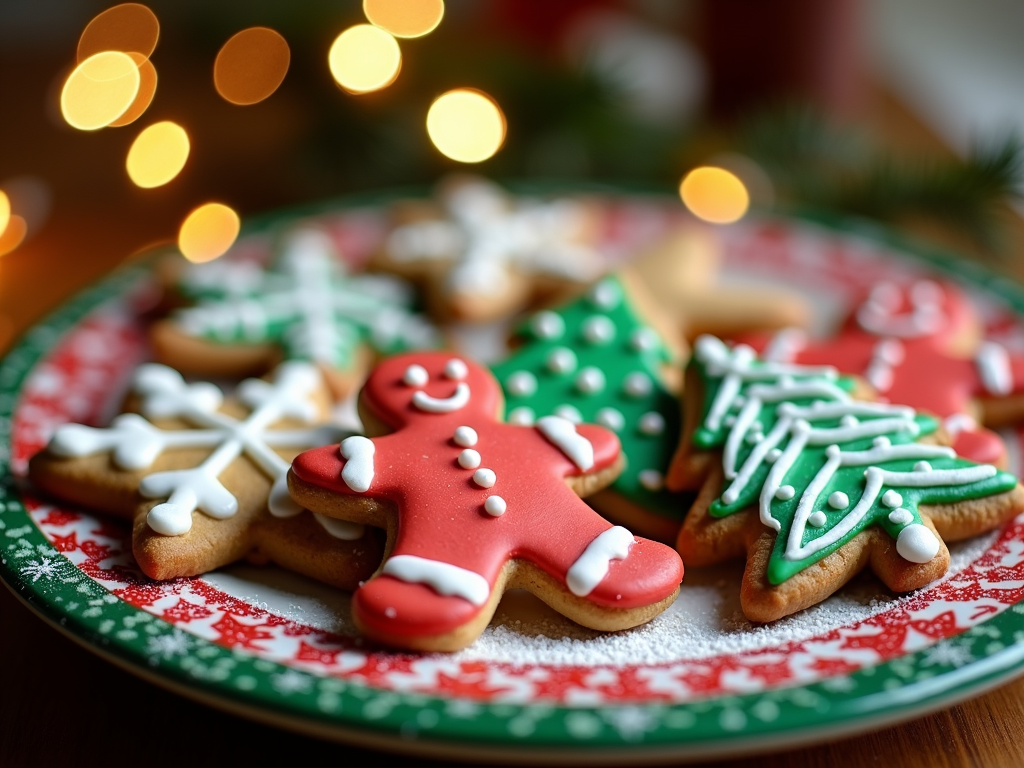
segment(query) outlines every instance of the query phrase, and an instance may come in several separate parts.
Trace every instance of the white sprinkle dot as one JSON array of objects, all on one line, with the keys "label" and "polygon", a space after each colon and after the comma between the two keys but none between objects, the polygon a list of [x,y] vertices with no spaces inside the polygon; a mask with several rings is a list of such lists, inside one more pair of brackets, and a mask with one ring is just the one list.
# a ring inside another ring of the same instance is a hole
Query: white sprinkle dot
[{"label": "white sprinkle dot", "polygon": [[536,314],[533,318],[531,323],[531,327],[534,333],[539,337],[545,339],[553,339],[563,336],[565,329],[565,325],[563,319],[556,313],[549,311],[543,311]]},{"label": "white sprinkle dot", "polygon": [[472,477],[474,483],[483,488],[491,488],[496,483],[496,475],[493,470],[485,468],[480,468],[475,471]]},{"label": "white sprinkle dot", "polygon": [[663,476],[661,472],[653,469],[645,469],[638,472],[638,480],[643,487],[652,492],[661,490],[663,486]]},{"label": "white sprinkle dot", "polygon": [[840,422],[841,426],[846,427],[851,427],[859,425],[859,420],[855,416],[851,415],[846,415],[841,418]]},{"label": "white sprinkle dot", "polygon": [[649,395],[653,389],[653,385],[650,377],[645,373],[637,371],[629,374],[625,378],[623,386],[624,390],[629,397],[640,398]]},{"label": "white sprinkle dot", "polygon": [[827,517],[825,513],[819,510],[808,516],[808,523],[815,528],[819,528],[823,526],[827,523]]},{"label": "white sprinkle dot", "polygon": [[507,417],[507,422],[511,424],[523,426],[532,426],[535,420],[535,413],[530,407],[521,406],[512,410]]},{"label": "white sprinkle dot", "polygon": [[403,383],[409,386],[421,387],[429,381],[429,375],[423,366],[417,364],[413,364],[407,367],[403,376]]},{"label": "white sprinkle dot", "polygon": [[775,497],[780,500],[788,500],[793,498],[795,494],[795,489],[790,485],[784,485],[776,490]]},{"label": "white sprinkle dot", "polygon": [[724,424],[729,427],[733,426],[736,422],[736,417],[732,415],[728,415],[724,420]]},{"label": "white sprinkle dot", "polygon": [[487,498],[484,504],[484,508],[487,513],[494,517],[498,517],[505,513],[507,506],[505,501],[501,496],[493,495]]},{"label": "white sprinkle dot", "polygon": [[583,418],[582,415],[578,409],[571,405],[565,404],[558,406],[555,410],[555,414],[575,424],[579,424],[583,422]]},{"label": "white sprinkle dot", "polygon": [[630,339],[630,345],[633,350],[638,352],[649,351],[655,348],[657,344],[657,335],[651,328],[639,328],[632,332]]},{"label": "white sprinkle dot", "polygon": [[891,508],[896,508],[901,506],[903,502],[902,496],[897,492],[893,490],[887,490],[882,497],[882,504]]},{"label": "white sprinkle dot", "polygon": [[506,388],[511,395],[521,397],[528,397],[533,395],[537,389],[537,381],[535,376],[528,371],[517,371],[509,376],[506,382]]},{"label": "white sprinkle dot", "polygon": [[595,419],[597,423],[613,431],[618,432],[625,426],[625,420],[623,414],[615,408],[606,407],[599,410],[596,415]]},{"label": "white sprinkle dot", "polygon": [[552,372],[561,374],[570,373],[575,370],[577,363],[577,358],[574,352],[570,349],[566,347],[557,347],[548,354],[546,361],[547,368]]},{"label": "white sprinkle dot", "polygon": [[384,609],[384,614],[388,619],[393,619],[397,617],[397,610],[393,607],[388,607]]},{"label": "white sprinkle dot", "polygon": [[773,448],[768,451],[764,459],[769,463],[773,463],[779,459],[782,455],[782,451],[777,448]]},{"label": "white sprinkle dot", "polygon": [[747,443],[753,445],[763,440],[764,436],[763,432],[752,432],[748,433],[745,439]]},{"label": "white sprinkle dot", "polygon": [[473,428],[466,426],[461,426],[456,428],[453,439],[457,445],[468,448],[476,445],[478,438],[477,432]]},{"label": "white sprinkle dot", "polygon": [[932,467],[930,463],[926,461],[920,461],[915,463],[913,469],[918,472],[928,472],[932,471]]},{"label": "white sprinkle dot", "polygon": [[882,436],[878,436],[873,441],[873,447],[883,448],[891,446],[891,441],[888,437]]},{"label": "white sprinkle dot", "polygon": [[592,303],[600,309],[609,310],[613,309],[619,302],[621,298],[621,292],[617,285],[609,281],[603,281],[595,286],[592,290],[589,297]]},{"label": "white sprinkle dot", "polygon": [[889,513],[888,518],[891,523],[898,525],[906,525],[913,521],[913,515],[907,510],[902,508],[898,508]]},{"label": "white sprinkle dot", "polygon": [[575,381],[576,388],[581,392],[587,394],[593,394],[598,393],[604,389],[605,385],[605,374],[598,368],[593,366],[589,366],[582,369],[577,376]]},{"label": "white sprinkle dot", "polygon": [[465,449],[458,455],[458,462],[461,467],[465,469],[476,469],[481,464],[481,456],[479,452],[473,449]]},{"label": "white sprinkle dot", "polygon": [[457,358],[453,358],[446,363],[444,370],[444,374],[446,378],[459,381],[465,379],[468,374],[468,365],[462,360]]},{"label": "white sprinkle dot", "polygon": [[583,336],[589,343],[597,345],[610,343],[615,338],[615,327],[611,320],[606,317],[598,315],[594,315],[586,319],[583,323],[582,328]]},{"label": "white sprinkle dot", "polygon": [[834,509],[844,509],[848,507],[850,502],[847,494],[840,491],[836,491],[829,496],[828,505]]},{"label": "white sprinkle dot", "polygon": [[663,416],[659,413],[652,411],[642,415],[638,423],[638,429],[643,434],[653,436],[661,434],[665,428],[665,421]]}]

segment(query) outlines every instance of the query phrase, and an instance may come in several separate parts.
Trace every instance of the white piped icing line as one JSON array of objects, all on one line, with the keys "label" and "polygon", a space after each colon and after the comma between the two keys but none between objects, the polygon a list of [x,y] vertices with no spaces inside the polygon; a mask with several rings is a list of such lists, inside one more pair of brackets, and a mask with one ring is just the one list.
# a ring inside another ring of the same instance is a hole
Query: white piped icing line
[{"label": "white piped icing line", "polygon": [[[303,511],[288,495],[286,477],[290,464],[277,454],[274,448],[312,448],[332,442],[340,437],[337,429],[322,426],[273,430],[269,426],[287,417],[309,422],[316,418],[316,408],[310,398],[320,384],[320,372],[313,364],[291,361],[280,366],[273,382],[252,379],[244,381],[238,388],[239,398],[252,410],[243,421],[217,411],[222,400],[220,393],[212,384],[186,384],[179,373],[163,365],[145,364],[136,371],[132,390],[142,398],[141,411],[150,418],[177,418],[195,427],[187,430],[164,430],[133,414],[119,416],[108,430],[75,425],[60,426],[48,448],[57,455],[75,457],[111,452],[116,466],[136,470],[148,468],[167,449],[208,448],[213,450],[197,467],[159,472],[143,476],[138,491],[146,498],[167,500],[150,510],[146,521],[155,532],[173,537],[191,530],[193,513],[198,510],[218,520],[233,516],[238,510],[238,500],[220,483],[219,476],[238,456],[247,455],[273,482],[267,505],[276,517],[290,517]],[[324,526],[338,538],[358,539],[362,536],[363,526],[339,523]]]},{"label": "white piped icing line", "polygon": [[999,396],[1009,395],[1014,390],[1014,381],[1008,352],[1003,346],[995,342],[988,341],[981,344],[977,352],[975,360],[979,375],[983,385],[988,393]]},{"label": "white piped icing line", "polygon": [[412,555],[394,555],[385,562],[381,573],[398,579],[407,583],[417,583],[426,584],[443,596],[454,596],[462,598],[476,606],[483,606],[490,596],[490,586],[484,577],[472,571],[451,564]]},{"label": "white piped icing line", "polygon": [[342,479],[350,489],[359,493],[363,493],[370,489],[374,475],[374,462],[375,446],[371,440],[362,436],[351,436],[341,442],[339,448],[340,454],[346,461],[342,471]]},{"label": "white piped icing line", "polygon": [[414,392],[412,401],[414,406],[422,411],[430,413],[449,413],[460,410],[468,404],[470,399],[470,388],[465,382],[461,382],[457,385],[455,393],[447,398],[435,398],[420,390]]},{"label": "white piped icing line", "polygon": [[545,416],[537,421],[536,426],[546,439],[558,448],[580,469],[584,471],[590,470],[594,465],[594,449],[589,440],[577,433],[575,425],[570,421],[558,416]]},{"label": "white piped icing line", "polygon": [[584,597],[590,595],[608,573],[612,560],[624,560],[628,555],[630,546],[635,542],[633,534],[624,527],[616,526],[601,533],[590,542],[582,554],[569,569],[566,576],[566,582],[569,589],[575,596]]}]

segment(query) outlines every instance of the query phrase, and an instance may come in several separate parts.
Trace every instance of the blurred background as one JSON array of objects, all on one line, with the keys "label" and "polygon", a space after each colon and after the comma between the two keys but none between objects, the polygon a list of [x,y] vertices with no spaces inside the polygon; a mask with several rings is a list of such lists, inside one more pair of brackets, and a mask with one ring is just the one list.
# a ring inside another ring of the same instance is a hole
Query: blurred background
[{"label": "blurred background", "polygon": [[[0,239],[0,347],[77,289],[155,243],[174,242],[188,213],[207,202],[220,202],[241,215],[350,193],[431,182],[448,171],[470,169],[498,179],[601,183],[674,194],[687,172],[702,166],[724,167],[742,182],[755,208],[783,211],[812,207],[880,220],[1020,275],[1024,230],[1019,216],[1024,125],[1024,4],[1012,0],[681,0],[298,0],[286,4],[275,0],[158,0],[96,17],[116,4],[92,0],[0,2],[0,188],[11,205]],[[91,56],[112,48],[131,55],[139,73],[116,121],[95,116],[96,88],[114,77],[82,71]],[[439,98],[454,90],[465,98],[444,103]]]}]

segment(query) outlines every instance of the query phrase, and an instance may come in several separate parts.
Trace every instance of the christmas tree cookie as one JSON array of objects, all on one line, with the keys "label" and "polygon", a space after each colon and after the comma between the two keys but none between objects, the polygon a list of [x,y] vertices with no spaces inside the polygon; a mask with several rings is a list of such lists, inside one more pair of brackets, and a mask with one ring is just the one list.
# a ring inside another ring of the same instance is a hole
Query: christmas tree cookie
[{"label": "christmas tree cookie", "polygon": [[829,367],[813,367],[759,360],[749,346],[730,347],[715,337],[700,337],[687,373],[687,435],[672,467],[704,485],[679,535],[678,547],[688,565],[706,565],[735,557],[747,557],[740,598],[743,611],[753,621],[771,621],[822,601],[864,567],[870,567],[891,590],[908,592],[945,574],[950,558],[943,540],[959,540],[992,529],[1024,509],[1024,491],[1015,477],[992,466],[965,460],[944,444],[941,420],[905,406],[855,400],[856,381]]},{"label": "christmas tree cookie", "polygon": [[635,279],[625,274],[604,278],[582,298],[554,310],[546,310],[532,316],[520,330],[520,344],[508,359],[491,367],[506,394],[508,422],[529,425],[546,416],[557,415],[574,422],[595,422],[617,433],[627,465],[609,489],[589,499],[590,503],[611,519],[623,521],[647,536],[672,541],[690,501],[665,491],[663,478],[679,439],[678,387],[666,382],[664,372],[675,357],[657,329],[640,317],[638,306],[651,307],[633,299],[638,289]]},{"label": "christmas tree cookie", "polygon": [[875,285],[845,320],[837,336],[814,341],[799,331],[784,331],[770,339],[763,337],[742,339],[756,349],[763,349],[766,359],[812,365],[831,365],[845,373],[861,375],[883,399],[919,408],[942,418],[946,431],[953,435],[956,453],[972,460],[1003,465],[1006,461],[1004,441],[997,434],[982,426],[1002,427],[1024,419],[1024,357],[1012,354],[998,343],[981,339],[981,323],[967,296],[953,284],[919,280],[906,283],[883,282]]},{"label": "christmas tree cookie", "polygon": [[286,477],[291,458],[301,450],[340,439],[340,431],[327,423],[328,398],[318,371],[312,364],[294,361],[279,366],[270,381],[250,379],[239,385],[236,398],[225,400],[219,388],[207,383],[186,383],[178,372],[159,364],[145,364],[135,372],[129,404],[135,408],[117,417],[107,429],[71,424],[59,427],[47,448],[30,460],[29,477],[36,486],[56,497],[133,521],[133,550],[140,568],[154,580],[198,575],[245,557],[257,562],[271,562],[349,590],[372,573],[382,554],[378,535],[359,526],[317,516],[294,503],[288,495]]},{"label": "christmas tree cookie", "polygon": [[479,322],[497,319],[561,295],[581,290],[606,270],[604,258],[596,246],[597,217],[594,203],[568,199],[546,201],[513,197],[493,183],[474,176],[449,177],[439,185],[435,201],[410,202],[394,207],[395,225],[370,266],[406,277],[423,285],[432,313],[440,318]]},{"label": "christmas tree cookie", "polygon": [[198,375],[235,377],[266,372],[280,359],[312,361],[320,368],[337,400],[345,397],[361,382],[376,355],[439,346],[438,331],[414,311],[411,288],[395,278],[381,275],[349,275],[335,254],[332,241],[325,232],[303,228],[286,233],[280,254],[267,269],[249,262],[218,261],[188,267],[177,281],[176,290],[196,303],[154,326],[152,337],[158,360],[184,372]]},{"label": "christmas tree cookie", "polygon": [[616,434],[596,425],[574,423],[559,416],[543,417],[532,426],[501,423],[502,397],[497,381],[485,368],[443,352],[421,352],[392,357],[377,365],[360,394],[360,411],[370,437],[351,437],[338,444],[306,451],[294,460],[288,483],[296,502],[331,517],[387,528],[388,541],[382,568],[353,595],[353,618],[362,632],[383,643],[413,650],[450,651],[467,646],[485,629],[505,589],[525,588],[574,621],[604,632],[625,629],[650,621],[671,604],[678,591],[683,569],[677,553],[668,546],[636,537],[626,528],[609,524],[579,498],[608,485],[623,466]]}]

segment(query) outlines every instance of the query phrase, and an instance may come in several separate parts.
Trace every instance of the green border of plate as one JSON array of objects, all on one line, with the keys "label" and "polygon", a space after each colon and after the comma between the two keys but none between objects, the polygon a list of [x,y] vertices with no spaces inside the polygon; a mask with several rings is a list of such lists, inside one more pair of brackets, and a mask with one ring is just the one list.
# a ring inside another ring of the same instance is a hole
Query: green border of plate
[{"label": "green border of plate", "polygon": [[[768,749],[782,749],[895,724],[976,695],[1024,672],[1024,602],[965,632],[921,651],[845,676],[759,694],[726,696],[682,704],[647,704],[582,707],[485,703],[388,691],[334,678],[323,678],[204,641],[123,602],[83,574],[47,541],[26,513],[8,463],[12,418],[21,385],[32,368],[65,333],[104,302],[116,299],[147,273],[146,261],[125,268],[75,298],[28,331],[0,364],[0,578],[30,609],[73,640],[135,674],[194,699],[265,722],[360,745],[427,756],[487,759],[500,762],[649,762],[747,754]],[[1024,287],[981,266],[917,244],[872,223],[803,212],[796,219],[850,235],[862,235],[1001,297],[1024,316]],[[245,233],[260,232],[301,217],[377,204],[402,194],[423,194],[423,188],[330,201],[253,219]],[[592,186],[583,191],[651,192]],[[516,191],[538,191],[537,185],[512,185]],[[566,186],[547,184],[540,191],[565,191]]]}]

